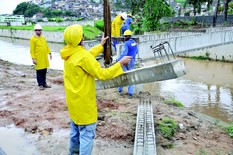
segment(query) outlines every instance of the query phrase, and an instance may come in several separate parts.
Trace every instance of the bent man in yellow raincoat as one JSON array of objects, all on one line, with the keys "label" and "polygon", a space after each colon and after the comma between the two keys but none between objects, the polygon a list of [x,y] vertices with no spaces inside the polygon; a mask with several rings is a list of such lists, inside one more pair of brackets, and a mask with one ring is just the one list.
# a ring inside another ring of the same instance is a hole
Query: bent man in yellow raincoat
[{"label": "bent man in yellow raincoat", "polygon": [[[112,31],[111,29],[112,36],[116,37],[120,37],[121,35],[121,28],[124,21],[127,17],[127,14],[126,13],[122,13],[118,15],[117,15],[113,21],[112,22],[111,27],[112,25]],[[116,45],[120,43],[117,41],[113,41],[113,45],[116,52]]]},{"label": "bent man in yellow raincoat", "polygon": [[49,56],[50,54],[50,59],[52,59],[52,56],[49,48],[45,38],[42,34],[42,27],[38,24],[37,23],[34,27],[35,34],[34,34],[30,40],[30,52],[33,63],[35,66],[37,78],[38,85],[40,88],[40,90],[44,90],[44,88],[51,88],[51,86],[47,85],[46,81],[46,77],[47,69],[49,66],[48,54]]},{"label": "bent man in yellow raincoat", "polygon": [[95,79],[106,80],[111,79],[124,73],[121,66],[128,64],[132,58],[128,56],[125,57],[119,62],[109,68],[102,68],[98,62],[95,57],[103,51],[103,46],[107,39],[103,37],[100,44],[94,47],[88,51],[84,48],[84,42],[83,31],[82,26],[78,25],[73,25],[68,27],[67,27],[64,33],[64,38],[67,45],[59,52],[63,60],[64,58],[64,82],[66,97],[66,101],[71,120],[70,123],[70,142],[69,151],[70,155],[76,154],[83,155],[91,155],[93,143],[93,140],[95,136],[97,117],[96,92]]}]

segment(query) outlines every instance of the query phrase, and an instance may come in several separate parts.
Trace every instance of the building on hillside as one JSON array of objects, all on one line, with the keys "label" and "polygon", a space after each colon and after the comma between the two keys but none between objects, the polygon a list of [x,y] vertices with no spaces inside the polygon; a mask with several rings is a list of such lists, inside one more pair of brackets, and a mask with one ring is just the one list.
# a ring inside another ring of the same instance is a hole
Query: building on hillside
[{"label": "building on hillside", "polygon": [[42,0],[32,0],[32,3],[36,4],[37,5],[38,5],[44,1]]},{"label": "building on hillside", "polygon": [[45,3],[41,3],[40,6],[41,7],[47,8],[52,7],[52,3],[50,2],[43,2]]}]

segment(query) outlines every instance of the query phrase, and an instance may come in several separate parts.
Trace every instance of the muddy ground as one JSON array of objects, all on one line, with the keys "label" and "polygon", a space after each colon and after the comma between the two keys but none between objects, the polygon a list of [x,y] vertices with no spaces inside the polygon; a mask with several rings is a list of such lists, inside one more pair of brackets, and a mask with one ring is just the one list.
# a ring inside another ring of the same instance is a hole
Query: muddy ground
[{"label": "muddy ground", "polygon": [[[41,91],[36,85],[35,71],[32,66],[17,65],[1,60],[0,61],[0,128],[14,123],[19,128],[25,129],[27,136],[36,147],[39,154],[50,155],[63,155],[68,154],[69,128],[69,117],[65,101],[62,72],[54,70],[49,70],[47,79],[52,88]],[[157,151],[159,155],[174,155],[201,154],[206,153],[212,155],[219,154],[223,155],[228,154],[233,154],[233,141],[218,124],[215,124],[198,117],[196,113],[186,108],[180,108],[165,104],[164,99],[158,96],[151,96],[154,112],[155,124],[164,117],[168,117],[176,120],[179,124],[183,124],[184,128],[178,130],[172,140],[165,139],[156,127]],[[116,155],[131,155],[133,152],[133,146],[136,121],[137,106],[139,103],[139,96],[137,93],[133,99],[128,99],[126,94],[118,95],[115,88],[106,90],[97,91],[97,100],[99,112],[97,131],[93,152],[94,155],[103,155],[107,154]]]}]

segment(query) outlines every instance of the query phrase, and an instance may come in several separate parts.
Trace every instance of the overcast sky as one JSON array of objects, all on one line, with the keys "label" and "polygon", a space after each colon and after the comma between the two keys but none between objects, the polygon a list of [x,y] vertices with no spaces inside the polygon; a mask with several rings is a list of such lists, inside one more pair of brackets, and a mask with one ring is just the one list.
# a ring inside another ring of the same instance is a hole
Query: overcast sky
[{"label": "overcast sky", "polygon": [[0,14],[12,14],[14,9],[15,9],[18,4],[25,1],[30,1],[28,0],[0,0]]}]

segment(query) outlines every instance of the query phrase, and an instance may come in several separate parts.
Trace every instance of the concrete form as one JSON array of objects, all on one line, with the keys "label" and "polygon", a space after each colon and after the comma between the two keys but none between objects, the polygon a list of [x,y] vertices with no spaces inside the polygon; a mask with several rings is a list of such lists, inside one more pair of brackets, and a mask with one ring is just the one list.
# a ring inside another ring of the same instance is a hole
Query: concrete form
[{"label": "concrete form", "polygon": [[141,99],[140,103],[138,106],[137,118],[135,135],[134,148],[134,150],[133,155],[155,155],[157,154],[156,149],[156,140],[154,126],[153,110],[150,99],[148,96],[147,98]]},{"label": "concrete form", "polygon": [[147,83],[165,80],[177,78],[183,76],[185,73],[185,69],[184,62],[180,59],[176,59],[169,62],[160,64],[157,65],[157,64],[137,69],[126,72],[126,73],[111,80],[105,81],[97,80],[96,83],[96,88],[99,89],[104,89],[113,88],[121,86],[135,85],[138,84]]}]

